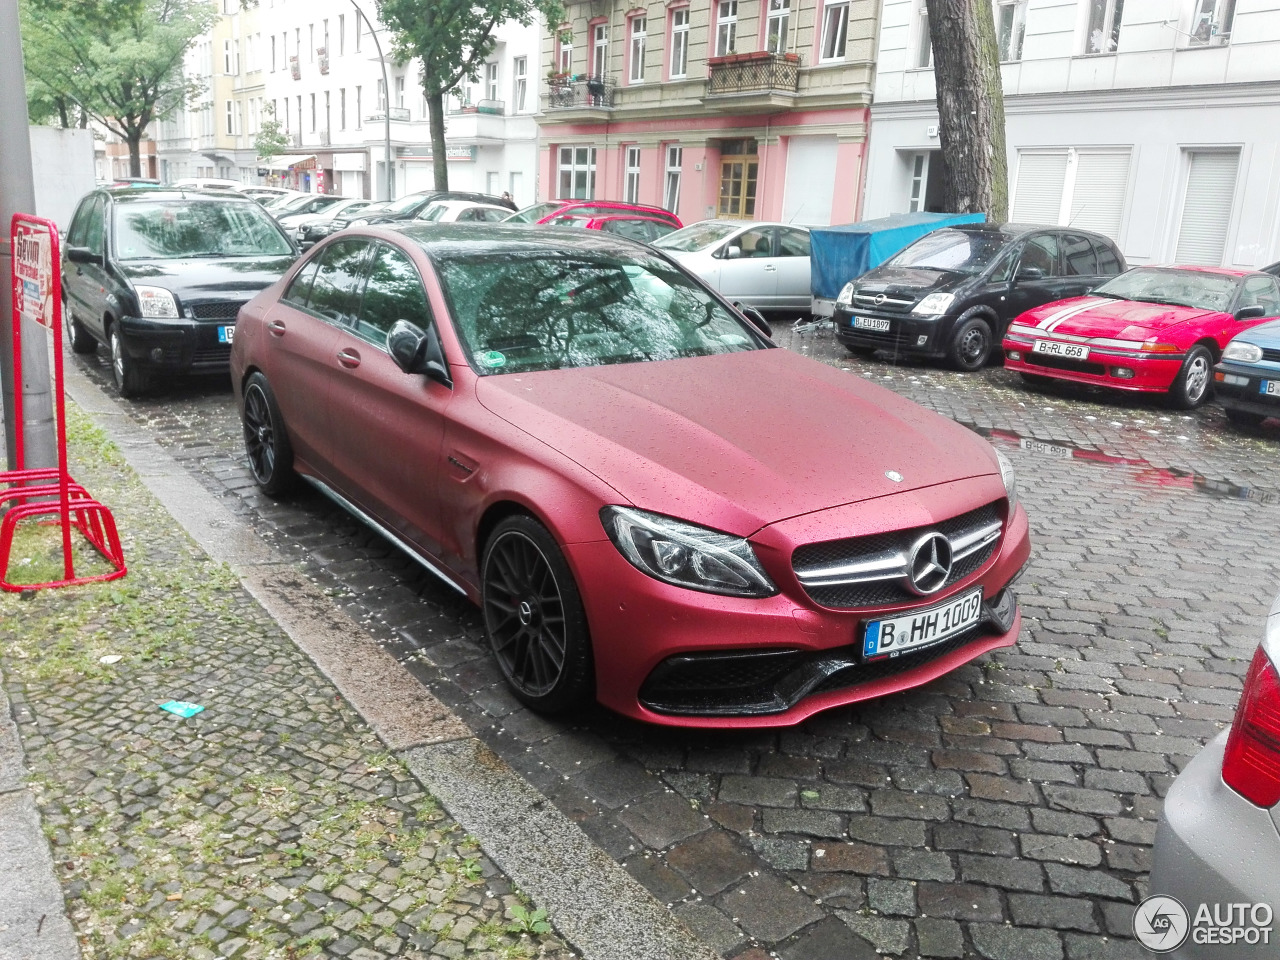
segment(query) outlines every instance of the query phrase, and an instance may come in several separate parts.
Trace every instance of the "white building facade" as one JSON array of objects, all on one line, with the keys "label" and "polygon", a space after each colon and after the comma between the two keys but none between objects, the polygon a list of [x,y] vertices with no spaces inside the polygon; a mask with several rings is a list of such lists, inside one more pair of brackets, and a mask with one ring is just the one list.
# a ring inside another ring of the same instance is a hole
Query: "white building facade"
[{"label": "white building facade", "polygon": [[[1004,85],[1010,182],[1010,219],[1018,222],[1072,224],[1114,237],[1131,263],[1177,262],[1252,268],[1280,259],[1280,0],[994,0]],[[865,218],[940,208],[938,120],[924,0],[884,0],[864,210]]]},{"label": "white building facade", "polygon": [[[243,10],[237,0],[218,0],[222,20],[186,59],[188,72],[206,82],[199,104],[160,125],[162,168],[168,160],[169,181],[182,176],[219,176],[363,198],[386,199],[385,116],[389,113],[393,196],[434,187],[429,127],[417,61],[398,65],[391,58],[391,35],[377,20],[376,4],[349,0],[266,0]],[[538,84],[534,80],[541,42],[542,25],[500,24],[495,48],[476,81],[446,99],[450,189],[512,194],[517,204],[532,202],[536,193]],[[263,121],[274,116],[291,142],[284,155],[258,163],[253,145]],[[375,39],[360,11],[377,30]]]}]

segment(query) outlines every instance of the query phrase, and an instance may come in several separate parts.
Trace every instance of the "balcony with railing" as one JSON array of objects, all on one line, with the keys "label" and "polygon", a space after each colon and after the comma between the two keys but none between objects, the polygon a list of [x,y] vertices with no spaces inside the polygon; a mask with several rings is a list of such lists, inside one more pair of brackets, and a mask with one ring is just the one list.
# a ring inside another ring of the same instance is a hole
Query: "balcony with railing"
[{"label": "balcony with railing", "polygon": [[607,119],[613,109],[617,85],[612,78],[574,74],[553,74],[548,76],[546,90],[542,106],[545,113],[554,113],[558,121],[584,119]]},{"label": "balcony with railing", "polygon": [[506,129],[505,102],[500,100],[482,99],[476,102],[464,101],[455,101],[450,108],[447,124],[447,135],[449,141],[469,145],[499,145],[507,140]]},{"label": "balcony with railing", "polygon": [[791,106],[798,92],[800,59],[797,54],[773,54],[762,50],[740,54],[709,58],[707,90],[704,102],[709,109],[720,109],[736,111],[770,110]]}]

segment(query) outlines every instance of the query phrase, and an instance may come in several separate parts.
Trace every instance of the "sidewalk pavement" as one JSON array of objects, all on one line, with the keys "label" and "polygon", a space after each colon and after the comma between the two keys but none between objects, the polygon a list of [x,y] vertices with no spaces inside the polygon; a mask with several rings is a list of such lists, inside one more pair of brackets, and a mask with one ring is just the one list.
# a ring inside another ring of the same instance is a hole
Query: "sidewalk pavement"
[{"label": "sidewalk pavement", "polygon": [[[0,958],[24,960],[84,957],[283,958],[496,957],[710,960],[716,956],[569,820],[484,745],[304,574],[206,494],[196,481],[96,390],[72,376],[67,389],[85,412],[73,416],[73,474],[114,511],[124,539],[129,576],[113,583],[0,598],[0,686],[14,703],[0,706]],[[199,703],[205,710],[186,720],[158,709],[169,699]]]}]

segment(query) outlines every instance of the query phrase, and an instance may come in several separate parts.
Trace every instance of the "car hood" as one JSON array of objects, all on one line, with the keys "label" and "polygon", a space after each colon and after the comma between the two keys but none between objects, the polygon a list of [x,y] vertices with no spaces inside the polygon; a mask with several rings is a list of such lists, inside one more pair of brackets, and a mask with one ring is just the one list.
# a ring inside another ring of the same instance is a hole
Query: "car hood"
[{"label": "car hood", "polygon": [[[486,408],[589,470],[636,506],[713,526],[742,536],[785,518],[966,478],[999,473],[993,449],[967,429],[858,377],[779,348],[716,356],[482,377],[477,383],[477,398]],[[890,470],[902,476],[897,483],[886,475]]]},{"label": "car hood", "polygon": [[[1237,339],[1268,349],[1280,349],[1280,321],[1271,321],[1264,324],[1258,325],[1237,336]],[[1280,598],[1277,598],[1277,611],[1280,611]]]},{"label": "car hood", "polygon": [[1136,340],[1157,336],[1172,327],[1185,323],[1226,314],[1201,308],[1173,306],[1099,297],[1082,297],[1057,302],[1036,308],[1021,315],[1016,322],[1023,325],[1035,326],[1047,332],[1086,337],[1106,337]]},{"label": "car hood", "polygon": [[965,280],[969,275],[953,271],[925,268],[880,266],[866,273],[856,281],[856,288],[861,293],[885,293],[891,295],[898,293],[921,297],[933,292],[952,289]]},{"label": "car hood", "polygon": [[169,290],[181,300],[226,299],[250,299],[282,276],[294,262],[295,256],[290,254],[285,256],[214,259],[205,258],[128,261],[119,265],[120,272],[134,284],[159,286]]}]

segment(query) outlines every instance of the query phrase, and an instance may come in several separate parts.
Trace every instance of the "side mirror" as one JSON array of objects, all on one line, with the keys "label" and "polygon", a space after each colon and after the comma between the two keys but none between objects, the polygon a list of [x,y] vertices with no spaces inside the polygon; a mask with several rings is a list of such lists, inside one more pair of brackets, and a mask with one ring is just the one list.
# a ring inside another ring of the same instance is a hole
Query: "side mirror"
[{"label": "side mirror", "polygon": [[65,246],[67,261],[79,264],[102,264],[102,257],[87,247],[81,246]]},{"label": "side mirror", "polygon": [[738,302],[734,300],[733,305],[743,317],[747,320],[761,333],[767,338],[772,339],[772,328],[761,312],[753,307],[743,306]]},{"label": "side mirror", "polygon": [[1019,267],[1015,276],[1015,281],[1026,281],[1039,280],[1045,278],[1045,273],[1042,268],[1032,265],[1024,265]]},{"label": "side mirror", "polygon": [[743,254],[741,246],[737,245],[731,245],[724,248],[723,256],[727,259],[734,259],[741,258]]},{"label": "side mirror", "polygon": [[388,351],[401,369],[410,374],[422,374],[443,385],[451,387],[452,382],[445,364],[441,342],[434,326],[429,327],[425,332],[413,323],[403,319],[395,322],[387,336]]},{"label": "side mirror", "polygon": [[1267,312],[1265,307],[1261,305],[1254,305],[1241,308],[1235,312],[1234,316],[1236,320],[1241,321],[1255,319],[1265,317]]}]

